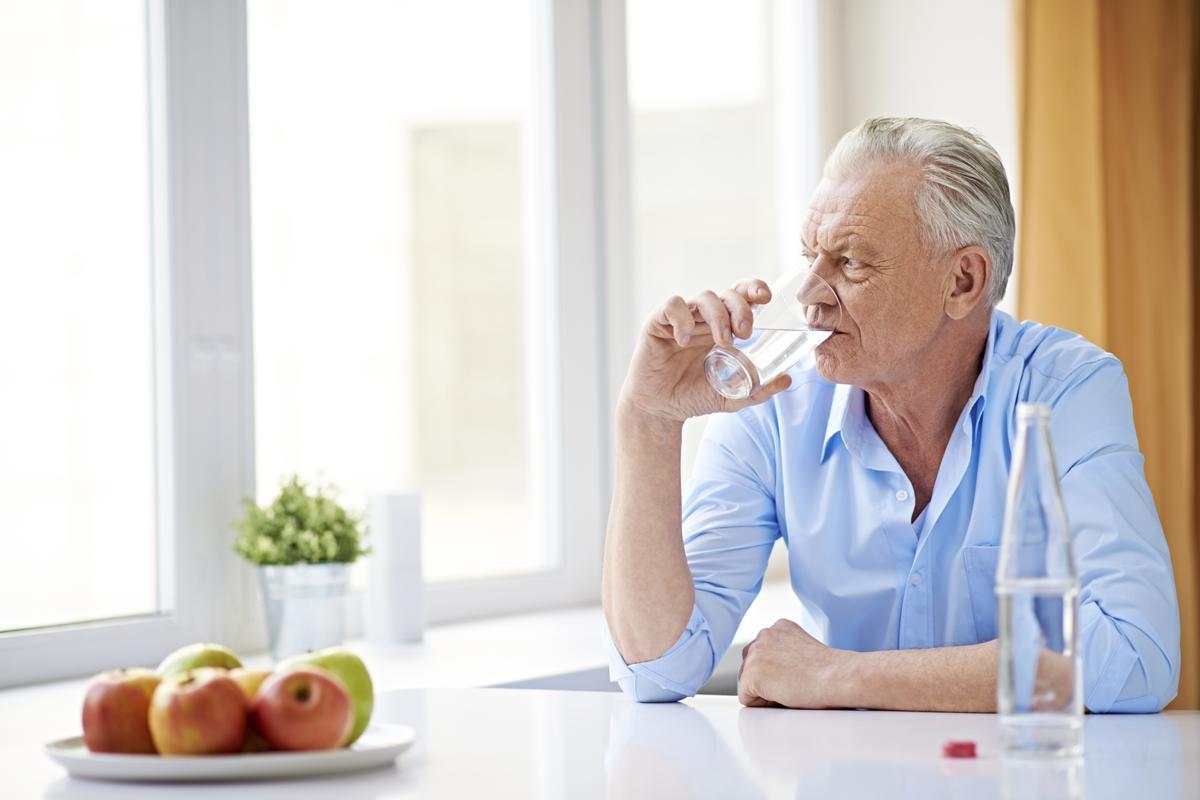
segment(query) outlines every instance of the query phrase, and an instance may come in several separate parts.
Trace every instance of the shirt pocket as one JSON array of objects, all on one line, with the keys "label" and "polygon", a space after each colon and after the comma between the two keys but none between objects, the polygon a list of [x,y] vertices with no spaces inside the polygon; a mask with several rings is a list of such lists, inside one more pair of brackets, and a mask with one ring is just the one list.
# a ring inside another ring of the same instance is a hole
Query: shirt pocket
[{"label": "shirt pocket", "polygon": [[977,642],[985,642],[996,638],[997,601],[995,594],[995,580],[999,546],[995,545],[977,545],[965,547],[963,551],[963,560],[972,612],[976,630]]}]

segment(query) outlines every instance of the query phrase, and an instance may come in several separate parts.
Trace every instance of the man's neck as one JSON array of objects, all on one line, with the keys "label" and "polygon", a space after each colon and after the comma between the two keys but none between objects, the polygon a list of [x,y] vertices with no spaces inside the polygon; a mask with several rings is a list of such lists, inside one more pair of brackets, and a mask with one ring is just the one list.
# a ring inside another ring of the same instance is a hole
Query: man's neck
[{"label": "man's neck", "polygon": [[930,492],[945,449],[957,420],[971,396],[981,370],[991,317],[991,309],[984,309],[959,322],[949,324],[901,379],[883,384],[863,387],[867,395],[867,414],[879,435],[905,471],[920,496]]}]

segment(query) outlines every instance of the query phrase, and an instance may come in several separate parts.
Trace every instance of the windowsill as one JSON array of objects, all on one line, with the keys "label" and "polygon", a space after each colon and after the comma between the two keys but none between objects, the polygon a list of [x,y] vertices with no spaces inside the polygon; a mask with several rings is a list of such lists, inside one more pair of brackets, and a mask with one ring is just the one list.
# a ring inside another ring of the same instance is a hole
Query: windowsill
[{"label": "windowsill", "polygon": [[[603,642],[603,616],[600,606],[582,606],[437,626],[427,629],[421,643],[383,645],[353,639],[347,645],[365,659],[379,691],[419,687],[475,687],[529,682],[537,679],[608,667]],[[718,676],[732,668],[735,677],[742,647],[760,631],[782,617],[798,619],[799,603],[786,579],[765,583],[760,594],[743,619],[729,652],[718,668]],[[269,666],[269,655],[261,654],[247,659],[248,664]]]},{"label": "windowsill", "polygon": [[[423,643],[399,645],[378,645],[353,640],[347,645],[365,658],[379,692],[414,687],[475,687],[532,682],[565,674],[608,669],[602,641],[602,610],[596,605],[439,626],[427,630]],[[77,679],[0,690],[0,705],[9,719],[39,719],[50,734],[61,730],[65,736],[78,727],[78,708],[88,679]],[[742,646],[780,617],[798,618],[799,603],[785,580],[766,584],[744,619],[716,677],[727,682],[736,676]],[[268,666],[272,661],[267,653],[247,656],[247,666]],[[0,734],[0,749],[6,744]]]}]

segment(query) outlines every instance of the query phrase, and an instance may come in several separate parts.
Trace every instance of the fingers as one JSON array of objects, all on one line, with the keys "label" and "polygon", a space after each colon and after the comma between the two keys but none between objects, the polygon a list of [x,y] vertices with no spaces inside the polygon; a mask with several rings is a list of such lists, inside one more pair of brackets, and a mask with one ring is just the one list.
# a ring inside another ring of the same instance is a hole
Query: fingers
[{"label": "fingers", "polygon": [[729,347],[733,346],[730,314],[721,298],[711,291],[705,291],[692,300],[691,306],[710,327],[714,341],[718,344]]},{"label": "fingers", "polygon": [[767,385],[762,387],[749,398],[745,401],[749,404],[756,404],[764,402],[779,393],[788,389],[791,384],[791,376],[785,372]]},{"label": "fingers", "polygon": [[682,347],[687,346],[696,325],[692,312],[687,303],[679,296],[673,296],[666,301],[661,310],[658,321],[672,332],[673,337],[677,344]]},{"label": "fingers", "polygon": [[752,681],[743,678],[739,672],[738,683],[738,698],[742,705],[749,707],[763,707],[776,706],[778,704],[759,695],[757,691],[752,687]]},{"label": "fingers", "polygon": [[726,290],[719,295],[727,310],[730,318],[733,333],[744,339],[750,337],[753,326],[753,315],[750,304],[746,297],[734,290]]},{"label": "fingers", "polygon": [[747,301],[753,305],[759,305],[770,301],[772,295],[769,287],[766,282],[760,279],[745,279],[735,284],[732,290],[747,299]]},{"label": "fingers", "polygon": [[767,701],[753,693],[743,681],[739,680],[738,687],[738,699],[741,704],[748,707],[760,707],[766,705]]},{"label": "fingers", "polygon": [[712,291],[704,291],[687,304],[678,296],[673,296],[666,301],[652,320],[673,338],[679,346],[686,347],[698,333],[708,333],[716,344],[732,347],[734,334],[742,338],[749,338],[753,327],[753,306],[769,302],[772,293],[766,282],[759,279],[746,279],[737,283],[734,287],[719,294]]},{"label": "fingers", "polygon": [[791,384],[791,376],[785,373],[767,385],[762,387],[748,398],[739,401],[725,400],[724,411],[733,412],[765,402],[775,395],[789,388]]},{"label": "fingers", "polygon": [[742,662],[739,668],[737,681],[738,691],[738,698],[742,705],[749,707],[777,707],[778,703],[767,699],[759,695],[758,690],[754,685],[756,681],[752,679],[756,673],[753,666],[747,676],[747,668],[751,654],[751,649],[769,629],[763,629],[754,639],[742,649]]},{"label": "fingers", "polygon": [[740,664],[737,678],[739,683],[741,682],[743,672],[744,672],[746,664],[747,655],[753,642],[751,642],[744,647],[741,653],[741,662]]}]

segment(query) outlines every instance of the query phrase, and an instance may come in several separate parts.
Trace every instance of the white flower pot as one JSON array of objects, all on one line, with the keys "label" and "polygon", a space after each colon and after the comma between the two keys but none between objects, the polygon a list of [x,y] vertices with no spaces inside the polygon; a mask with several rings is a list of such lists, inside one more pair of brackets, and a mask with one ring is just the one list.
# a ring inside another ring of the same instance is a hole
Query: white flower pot
[{"label": "white flower pot", "polygon": [[294,655],[339,645],[344,641],[346,616],[345,600],[349,581],[349,565],[344,563],[329,564],[301,564],[289,566],[264,566],[259,568],[260,583],[264,600],[272,655],[277,660]]}]

